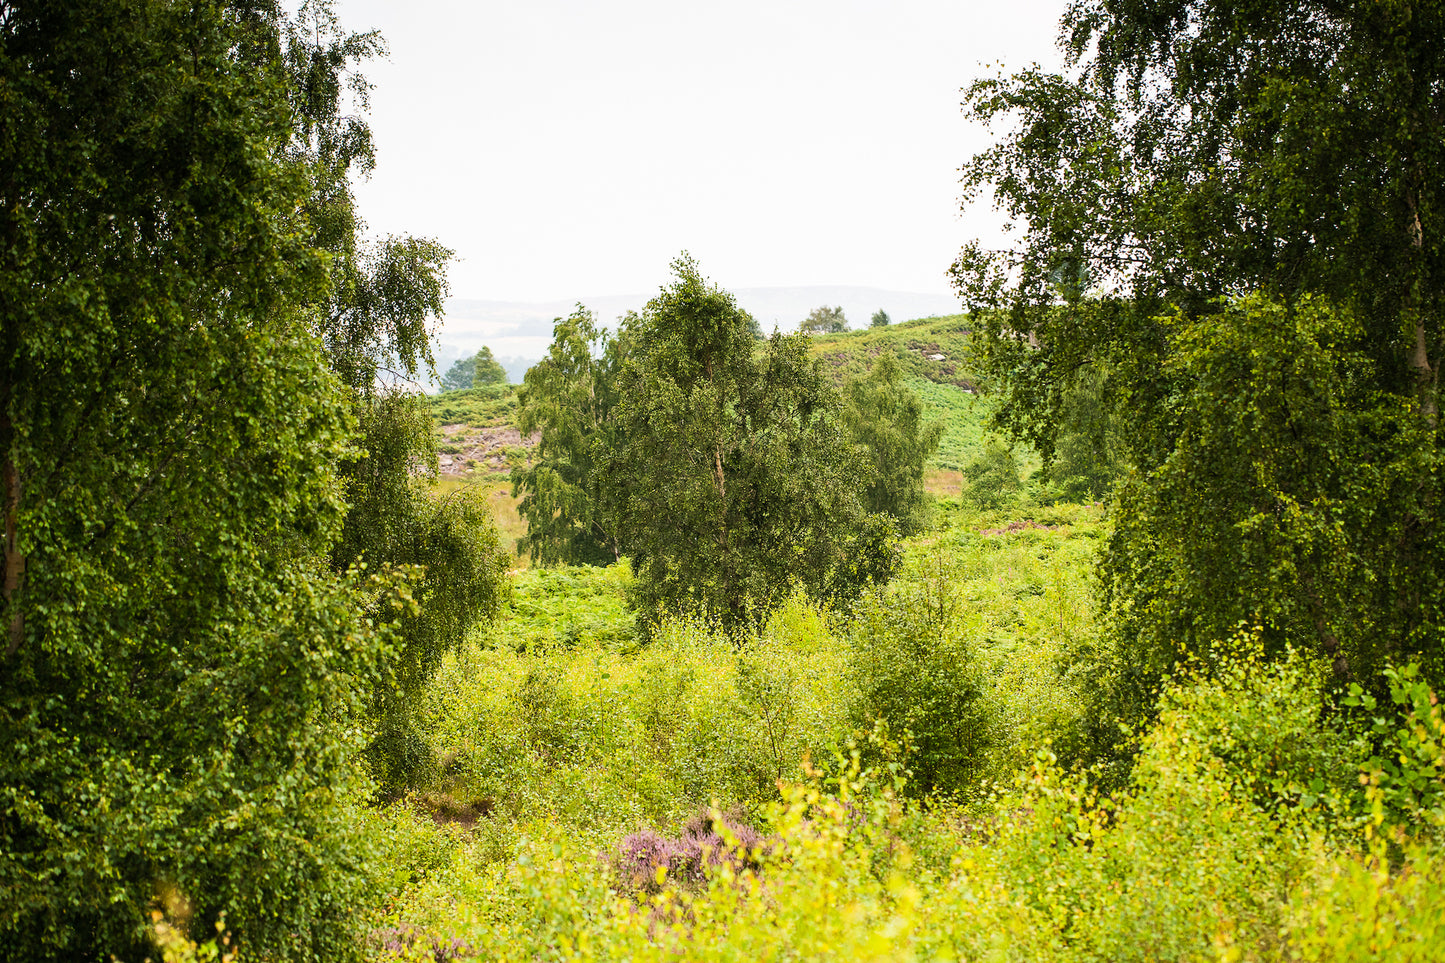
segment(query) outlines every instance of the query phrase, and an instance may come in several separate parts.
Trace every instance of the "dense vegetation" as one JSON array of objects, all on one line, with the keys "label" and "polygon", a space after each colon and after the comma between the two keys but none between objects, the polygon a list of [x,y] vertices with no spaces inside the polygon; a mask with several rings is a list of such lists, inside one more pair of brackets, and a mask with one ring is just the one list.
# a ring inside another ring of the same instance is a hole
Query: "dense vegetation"
[{"label": "dense vegetation", "polygon": [[[585,959],[1436,960],[1445,955],[1445,741],[1439,529],[1440,177],[1445,156],[1445,13],[1438,5],[1075,1],[1063,25],[1071,73],[980,80],[967,93],[975,117],[1012,126],[965,170],[970,192],[987,187],[1023,229],[1017,251],[966,250],[954,268],[970,314],[770,338],[685,256],[655,299],[613,333],[579,307],[517,391],[483,352],[449,373],[458,390],[422,397],[450,251],[425,238],[366,239],[350,185],[375,162],[356,63],[382,50],[379,37],[346,33],[325,3],[176,4],[165,0],[0,0],[0,473],[5,527],[0,689],[0,960]],[[438,477],[437,424],[504,434],[521,551],[537,567],[513,572],[498,535],[496,478]]]},{"label": "dense vegetation", "polygon": [[1117,499],[1118,522],[1103,565],[1105,598],[1132,669],[1108,682],[1101,707],[1132,722],[1150,714],[1161,685],[1182,658],[1199,657],[1240,623],[1258,624],[1273,656],[1293,648],[1327,657],[1337,684],[1359,684],[1383,698],[1382,669],[1415,658],[1433,687],[1444,681],[1437,379],[1445,301],[1445,237],[1438,229],[1445,160],[1445,8],[1437,3],[1266,3],[1237,8],[1178,0],[1150,5],[1076,0],[1061,29],[1072,72],[1061,77],[1036,71],[976,82],[966,93],[973,117],[1008,127],[996,147],[972,159],[964,171],[970,194],[987,188],[1023,230],[1017,250],[989,252],[969,247],[955,266],[961,292],[978,313],[1002,393],[1004,425],[1050,454],[1070,398],[1091,393],[1101,414],[1091,430],[1130,470]]},{"label": "dense vegetation", "polygon": [[348,64],[379,49],[376,36],[343,34],[324,5],[308,4],[292,19],[270,3],[192,7],[148,0],[65,4],[7,3],[0,8],[1,169],[0,316],[4,316],[0,430],[5,512],[4,659],[0,683],[0,941],[6,959],[140,959],[153,950],[152,910],[162,908],[205,929],[223,915],[256,958],[343,959],[360,955],[358,914],[380,897],[371,842],[348,830],[371,796],[415,755],[408,708],[444,646],[495,606],[504,587],[492,523],[464,499],[437,504],[411,472],[433,449],[425,409],[380,374],[413,375],[429,364],[427,320],[441,306],[446,250],[426,240],[363,241],[347,184],[372,161],[367,130],[340,107]]}]

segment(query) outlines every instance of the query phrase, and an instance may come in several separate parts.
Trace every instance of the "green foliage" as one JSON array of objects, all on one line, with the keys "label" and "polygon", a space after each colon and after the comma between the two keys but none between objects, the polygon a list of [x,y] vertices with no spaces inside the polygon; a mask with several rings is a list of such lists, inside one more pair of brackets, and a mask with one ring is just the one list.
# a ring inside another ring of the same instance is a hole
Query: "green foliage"
[{"label": "green foliage", "polygon": [[[1170,325],[1174,351],[1168,372],[1180,386],[1167,405],[1134,418],[1136,439],[1154,437],[1166,456],[1126,480],[1117,493],[1117,525],[1105,567],[1110,602],[1136,693],[1119,699],[1146,705],[1157,682],[1183,652],[1200,652],[1242,622],[1263,625],[1270,652],[1292,645],[1327,656],[1339,678],[1374,684],[1386,662],[1399,660],[1416,645],[1425,651],[1431,677],[1441,665],[1430,625],[1435,624],[1433,549],[1412,548],[1415,528],[1430,511],[1430,495],[1412,484],[1425,430],[1409,413],[1409,399],[1379,390],[1379,369],[1359,350],[1361,331],[1352,315],[1310,298],[1290,308],[1258,297],[1224,304],[1218,313]],[[1402,611],[1400,595],[1415,602]]]},{"label": "green foliage", "polygon": [[635,624],[625,604],[632,577],[625,563],[610,566],[562,565],[544,569],[532,568],[515,574],[512,590],[499,617],[482,636],[483,644],[521,652],[546,652],[583,643],[626,648],[635,642]]},{"label": "green foliage", "polygon": [[477,354],[458,358],[439,379],[440,388],[442,392],[451,392],[469,389],[475,386],[476,366]]},{"label": "green foliage", "polygon": [[475,365],[474,386],[508,384],[508,377],[504,368],[494,357],[489,347],[484,346],[475,356]]},{"label": "green foliage", "polygon": [[[1074,509],[1049,518],[1061,527],[987,536],[957,528],[942,542],[910,551],[904,570],[883,593],[865,596],[854,619],[837,619],[799,591],[783,601],[757,633],[727,634],[693,620],[664,618],[641,646],[625,603],[631,579],[626,566],[567,566],[518,572],[515,590],[498,621],[475,631],[461,651],[446,655],[435,683],[428,687],[427,736],[449,762],[432,788],[456,800],[493,800],[487,847],[515,837],[516,826],[547,818],[589,835],[601,850],[643,821],[659,827],[714,799],[754,807],[774,798],[776,778],[803,779],[805,755],[821,762],[854,726],[882,716],[900,737],[905,721],[939,773],[938,792],[968,794],[977,775],[1006,776],[1028,759],[1039,740],[1078,729],[1082,700],[1062,667],[1094,634],[1086,574],[1098,536],[1094,510]],[[962,759],[951,748],[954,696],[984,725],[970,735],[988,750]],[[931,629],[944,598],[938,648]],[[929,674],[926,692],[915,689],[920,671]]]},{"label": "green foliage", "polygon": [[963,497],[978,507],[985,510],[997,510],[1003,507],[1023,489],[1019,463],[1012,447],[995,436],[987,441],[982,450],[964,469]]},{"label": "green foliage", "polygon": [[[533,625],[495,628],[447,660],[430,697],[435,738],[455,760],[443,784],[457,797],[494,799],[493,820],[525,822],[546,817],[591,834],[620,834],[647,823],[683,818],[714,798],[749,802],[770,798],[779,774],[799,779],[805,754],[818,755],[847,729],[846,691],[838,688],[845,658],[842,641],[825,631],[809,634],[806,647],[797,646],[799,623],[816,630],[821,616],[803,599],[791,600],[762,632],[739,647],[737,640],[691,620],[666,620],[655,627],[650,645],[639,647],[625,634],[629,620],[619,605],[625,585],[606,584],[607,569],[544,570],[513,620]],[[578,631],[563,640],[542,632],[550,612],[566,613]],[[503,632],[533,640],[526,648],[496,644]],[[586,620],[590,612],[610,604],[613,618]],[[565,570],[573,573],[573,585],[558,580]],[[573,594],[576,585],[597,591]]]},{"label": "green foliage", "polygon": [[892,322],[886,311],[881,308],[871,316],[870,323],[871,328],[887,327]]},{"label": "green foliage", "polygon": [[861,496],[870,474],[862,451],[848,441],[839,417],[840,400],[818,364],[807,358],[806,337],[776,334],[756,350],[749,319],[730,295],[705,283],[694,262],[684,258],[674,263],[677,278],[624,331],[628,347],[618,382],[615,435],[604,476],[615,506],[615,530],[624,533],[622,549],[632,563],[638,609],[648,617],[659,609],[694,610],[731,628],[757,623],[799,584],[818,599],[845,601],[869,584],[887,579],[895,564],[894,534],[887,518],[866,513]]},{"label": "green foliage", "polygon": [[872,463],[871,482],[863,494],[863,505],[869,512],[889,515],[895,519],[901,533],[910,534],[923,526],[925,504],[923,486],[924,465],[937,450],[943,431],[941,421],[923,421],[923,407],[917,396],[902,382],[900,370],[891,353],[881,354],[866,379],[850,380],[844,388],[845,402],[843,420],[855,442],[867,447]]},{"label": "green foliage", "polygon": [[809,339],[808,352],[830,369],[837,384],[842,385],[848,378],[865,376],[881,353],[892,353],[907,381],[924,380],[942,385],[946,384],[972,390],[979,375],[975,370],[973,340],[968,315],[955,315],[902,322],[883,328],[868,328],[831,335],[817,335]]},{"label": "green foliage", "polygon": [[345,509],[332,467],[349,450],[355,420],[303,306],[326,296],[326,259],[296,214],[307,202],[311,169],[291,156],[286,89],[272,73],[277,21],[263,10],[115,1],[103,3],[10,4],[0,20],[0,169],[0,313],[0,439],[6,532],[0,715],[0,882],[0,942],[8,959],[140,959],[150,951],[149,912],[159,889],[174,888],[192,908],[194,931],[208,934],[219,915],[258,958],[336,960],[356,955],[357,910],[372,898],[367,841],[353,834],[355,803],[366,788],[356,760],[356,731],[388,640],[360,611],[367,596],[380,608],[407,604],[405,584],[327,570],[316,562],[339,530]]},{"label": "green foliage", "polygon": [[[458,938],[489,959],[560,957],[609,960],[732,959],[786,955],[813,960],[1008,959],[1069,963],[1088,961],[1434,959],[1445,946],[1445,870],[1438,848],[1406,840],[1392,863],[1376,840],[1363,840],[1347,795],[1358,799],[1357,751],[1326,727],[1325,665],[1299,656],[1267,661],[1248,636],[1220,651],[1212,672],[1191,675],[1166,690],[1130,781],[1107,795],[1059,768],[1046,748],[1037,752],[1009,786],[967,808],[937,800],[910,803],[907,770],[887,726],[844,738],[780,782],[772,800],[751,810],[766,836],[743,859],[717,859],[704,879],[664,870],[646,881],[597,857],[628,837],[680,836],[696,825],[695,809],[679,809],[649,831],[623,821],[609,840],[605,823],[580,823],[554,800],[538,800],[547,816],[481,832],[399,898],[403,916],[438,945]],[[603,680],[591,696],[613,708],[607,719],[631,712],[642,680],[663,676],[654,705],[679,720],[727,689],[710,683],[729,658],[709,656],[697,639],[669,649],[667,661],[618,681],[619,663],[552,676],[571,695],[560,717],[586,715],[575,699]],[[656,752],[677,751],[694,731],[648,724],[647,743]],[[625,750],[614,757],[646,783],[646,767]],[[615,793],[604,773],[593,769],[590,783]],[[708,815],[715,828],[725,807],[715,804]],[[727,729],[711,750],[732,744]],[[508,834],[500,850],[491,833]]]},{"label": "green foliage", "polygon": [[463,424],[475,427],[499,427],[515,423],[518,419],[518,390],[512,385],[491,385],[463,390],[446,392],[430,398],[428,402],[433,422],[438,425]]},{"label": "green foliage", "polygon": [[905,382],[908,389],[917,395],[927,415],[942,426],[938,447],[927,463],[927,467],[961,472],[981,451],[989,434],[987,428],[992,409],[990,402],[950,383],[937,383],[923,379],[911,378]]},{"label": "green foliage", "polygon": [[433,240],[393,236],[378,242],[366,241],[351,185],[352,173],[369,174],[375,166],[375,148],[364,114],[371,85],[352,66],[386,51],[378,33],[348,33],[340,25],[330,0],[305,0],[293,18],[276,18],[269,67],[285,85],[291,113],[287,156],[305,167],[311,185],[302,208],[309,242],[328,253],[331,284],[313,305],[317,330],[326,345],[334,371],[366,401],[384,390],[399,390],[403,382],[418,390],[424,368],[429,375],[432,361],[427,319],[441,315],[447,292],[445,268],[453,253]]},{"label": "green foliage", "polygon": [[[505,560],[484,504],[463,496],[434,503],[412,477],[418,466],[436,471],[436,441],[418,384],[433,366],[427,320],[441,315],[447,291],[444,271],[452,253],[430,239],[390,238],[378,244],[365,243],[350,181],[353,172],[368,173],[374,165],[374,148],[364,119],[347,111],[346,92],[357,107],[365,108],[368,84],[352,70],[353,63],[385,49],[375,34],[347,34],[340,26],[328,1],[310,0],[284,28],[281,61],[293,95],[291,155],[305,162],[312,179],[305,209],[314,242],[330,254],[331,284],[326,297],[313,304],[333,370],[352,391],[352,405],[359,422],[358,451],[338,466],[350,505],[340,540],[329,550],[337,571],[362,563],[384,569],[415,570],[420,613],[372,612],[374,620],[392,627],[400,644],[371,698],[374,734],[368,755],[384,788],[395,791],[426,772],[431,754],[416,735],[410,717],[417,694],[445,647],[457,644],[474,622],[494,614],[503,585]],[[486,352],[476,357],[473,372],[492,377],[499,368]]]},{"label": "green foliage", "polygon": [[[385,608],[368,611],[373,622],[391,627],[398,645],[371,697],[372,739],[366,755],[383,790],[395,792],[421,783],[431,774],[435,754],[416,727],[415,718],[423,689],[445,653],[459,646],[473,625],[497,615],[505,594],[508,556],[503,551],[484,495],[466,488],[438,498],[403,471],[385,463],[388,457],[409,462],[417,442],[394,432],[403,425],[414,434],[430,435],[430,420],[411,397],[394,395],[385,401],[409,409],[404,417],[384,415],[363,426],[371,430],[364,468],[350,472],[348,494],[351,504],[342,535],[332,551],[332,557],[413,571],[413,590],[420,605],[414,610]],[[392,433],[386,438],[375,437],[378,432]]]},{"label": "green foliage", "polygon": [[799,331],[810,334],[833,334],[848,331],[848,325],[842,308],[823,306],[812,310],[804,321],[800,324]]},{"label": "green foliage", "polygon": [[1379,716],[1380,704],[1357,684],[1351,686],[1344,704],[1362,711],[1368,718],[1368,738],[1380,749],[1364,765],[1377,807],[1378,823],[1387,823],[1386,831],[1414,834],[1423,832],[1438,837],[1445,824],[1445,723],[1436,696],[1419,677],[1418,665],[1411,663],[1399,669],[1392,667],[1385,671],[1395,712]]},{"label": "green foliage", "polygon": [[597,325],[591,313],[580,306],[571,317],[555,321],[554,339],[547,356],[527,371],[519,397],[518,423],[523,435],[539,434],[532,465],[513,473],[513,496],[522,495],[518,510],[529,528],[521,543],[533,560],[547,565],[561,562],[603,564],[616,561],[623,550],[620,526],[611,511],[615,500],[614,481],[602,469],[619,439],[619,429],[614,423],[614,410],[618,404],[620,370],[628,351],[625,335],[614,338]]},{"label": "green foliage", "polygon": [[1107,375],[1094,369],[1079,375],[1065,392],[1060,408],[1052,459],[1042,470],[1041,476],[1055,497],[1074,502],[1100,500],[1108,496],[1124,472],[1126,446],[1121,435],[1121,418],[1107,403]]},{"label": "green foliage", "polygon": [[508,381],[507,373],[500,363],[496,361],[489,347],[485,346],[474,355],[458,358],[439,380],[442,392],[460,391],[476,387],[498,385],[506,385]]},{"label": "green foliage", "polygon": [[1105,572],[1123,664],[1139,667],[1126,703],[1147,707],[1181,652],[1198,653],[1241,621],[1263,624],[1271,653],[1295,645],[1327,655],[1339,680],[1375,685],[1383,666],[1419,652],[1426,679],[1442,682],[1437,379],[1445,241],[1431,226],[1445,161],[1445,122],[1436,91],[1445,72],[1445,8],[1439,3],[1334,9],[1306,0],[1267,3],[1241,11],[1185,0],[1149,5],[1079,0],[1066,14],[1061,37],[1070,60],[1068,77],[1034,71],[975,82],[966,95],[975,120],[1010,123],[999,143],[964,168],[968,199],[987,188],[1021,229],[1015,251],[966,250],[954,268],[960,289],[975,313],[990,371],[999,379],[1002,423],[1053,462],[1057,440],[1080,428],[1065,410],[1093,394],[1095,451],[1107,453],[1096,481],[1074,472],[1090,493],[1120,464],[1132,469],[1116,491],[1120,522]]},{"label": "green foliage", "polygon": [[874,592],[858,609],[851,624],[852,654],[852,683],[861,696],[855,708],[856,720],[864,730],[883,720],[891,732],[903,734],[910,743],[906,761],[911,774],[909,789],[921,795],[971,789],[985,764],[985,753],[994,728],[980,659],[960,617],[960,598],[951,579],[936,573],[933,578],[911,580],[886,592]]}]

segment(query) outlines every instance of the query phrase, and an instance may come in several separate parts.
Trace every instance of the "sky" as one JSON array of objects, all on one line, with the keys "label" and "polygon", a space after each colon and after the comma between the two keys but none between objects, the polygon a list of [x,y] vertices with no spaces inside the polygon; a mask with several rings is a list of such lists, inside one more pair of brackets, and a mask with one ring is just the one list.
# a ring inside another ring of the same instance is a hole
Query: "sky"
[{"label": "sky", "polygon": [[685,249],[698,261],[705,276],[727,289],[843,285],[948,295],[947,267],[966,240],[999,238],[1000,217],[986,206],[960,212],[958,169],[969,156],[991,144],[991,134],[962,116],[960,89],[977,77],[1060,63],[1055,44],[1063,0],[924,2],[920,0],[731,0],[727,3],[581,0],[336,0],[336,11],[347,30],[380,29],[390,55],[363,68],[373,85],[369,118],[377,146],[378,167],[356,192],[371,233],[433,237],[457,252],[449,276],[456,299],[535,302],[654,292],[670,279],[669,263]]}]

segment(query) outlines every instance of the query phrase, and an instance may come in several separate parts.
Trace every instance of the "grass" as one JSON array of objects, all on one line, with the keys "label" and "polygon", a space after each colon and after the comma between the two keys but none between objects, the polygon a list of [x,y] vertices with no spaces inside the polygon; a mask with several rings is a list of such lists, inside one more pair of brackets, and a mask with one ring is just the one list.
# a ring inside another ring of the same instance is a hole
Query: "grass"
[{"label": "grass", "polygon": [[478,473],[473,475],[463,476],[440,475],[432,484],[432,491],[440,497],[463,488],[482,487],[496,525],[502,546],[513,555],[513,569],[529,568],[530,561],[526,553],[518,553],[518,542],[526,533],[526,522],[520,515],[517,508],[521,498],[511,496],[511,483],[508,476],[488,473]]},{"label": "grass", "polygon": [[[815,336],[810,340],[810,352],[830,367],[839,383],[848,377],[858,377],[865,374],[877,356],[885,350],[893,352],[905,377],[965,388],[974,388],[979,378],[974,368],[970,331],[966,314],[913,320],[880,328],[870,328],[836,334]],[[940,361],[931,359],[934,355],[944,355]]]},{"label": "grass", "polygon": [[491,385],[457,391],[443,392],[430,398],[429,402],[433,420],[438,426],[450,424],[465,424],[480,428],[515,425],[518,387],[513,385]]}]

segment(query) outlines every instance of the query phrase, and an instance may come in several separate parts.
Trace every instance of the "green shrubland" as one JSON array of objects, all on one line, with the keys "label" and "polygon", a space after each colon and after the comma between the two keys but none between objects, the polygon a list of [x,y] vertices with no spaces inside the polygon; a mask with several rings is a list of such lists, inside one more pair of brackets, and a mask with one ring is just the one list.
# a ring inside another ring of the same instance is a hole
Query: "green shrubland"
[{"label": "green shrubland", "polygon": [[[341,90],[366,91],[350,65],[382,50],[377,35],[343,32],[327,3],[178,5],[145,0],[0,4],[0,87],[16,108],[2,113],[0,480],[4,526],[0,627],[0,958],[114,960],[772,959],[1101,961],[1445,959],[1445,806],[1438,370],[1442,246],[1434,233],[1441,166],[1441,5],[1266,3],[1239,14],[1194,2],[1073,4],[1063,22],[1070,73],[977,81],[964,95],[973,118],[1017,125],[964,168],[967,191],[988,188],[1025,227],[1012,253],[966,248],[953,270],[971,314],[771,340],[685,257],[672,283],[612,337],[579,308],[518,393],[472,363],[472,387],[426,402],[404,383],[431,373],[426,324],[442,310],[449,250],[428,239],[365,241],[350,182],[376,159],[364,121],[345,113]],[[534,570],[510,572],[482,488],[435,492],[435,421],[538,431],[535,456],[508,451]],[[925,493],[925,468],[956,473],[955,491]]]},{"label": "green shrubland", "polygon": [[[1304,653],[1270,658],[1256,628],[1245,626],[1160,692],[1155,723],[1138,732],[1129,775],[1109,786],[1067,762],[1090,736],[1088,681],[1076,667],[1103,656],[1091,569],[1109,526],[1097,508],[1061,507],[1024,521],[958,504],[944,506],[948,524],[911,543],[901,575],[845,611],[826,611],[797,594],[746,641],[691,620],[664,619],[644,647],[626,633],[626,568],[526,572],[517,591],[537,598],[446,661],[428,715],[450,758],[446,778],[391,812],[396,836],[427,867],[399,886],[381,933],[406,933],[409,945],[502,959],[786,958],[1096,960],[1252,960],[1429,959],[1445,945],[1438,850],[1441,716],[1415,674],[1399,673],[1392,688],[1414,721],[1382,733],[1330,684],[1329,666]],[[575,610],[602,613],[607,595],[615,606],[590,632],[544,637],[536,631]],[[720,857],[686,856],[697,838],[712,839]],[[455,813],[486,811],[472,823]]]}]

